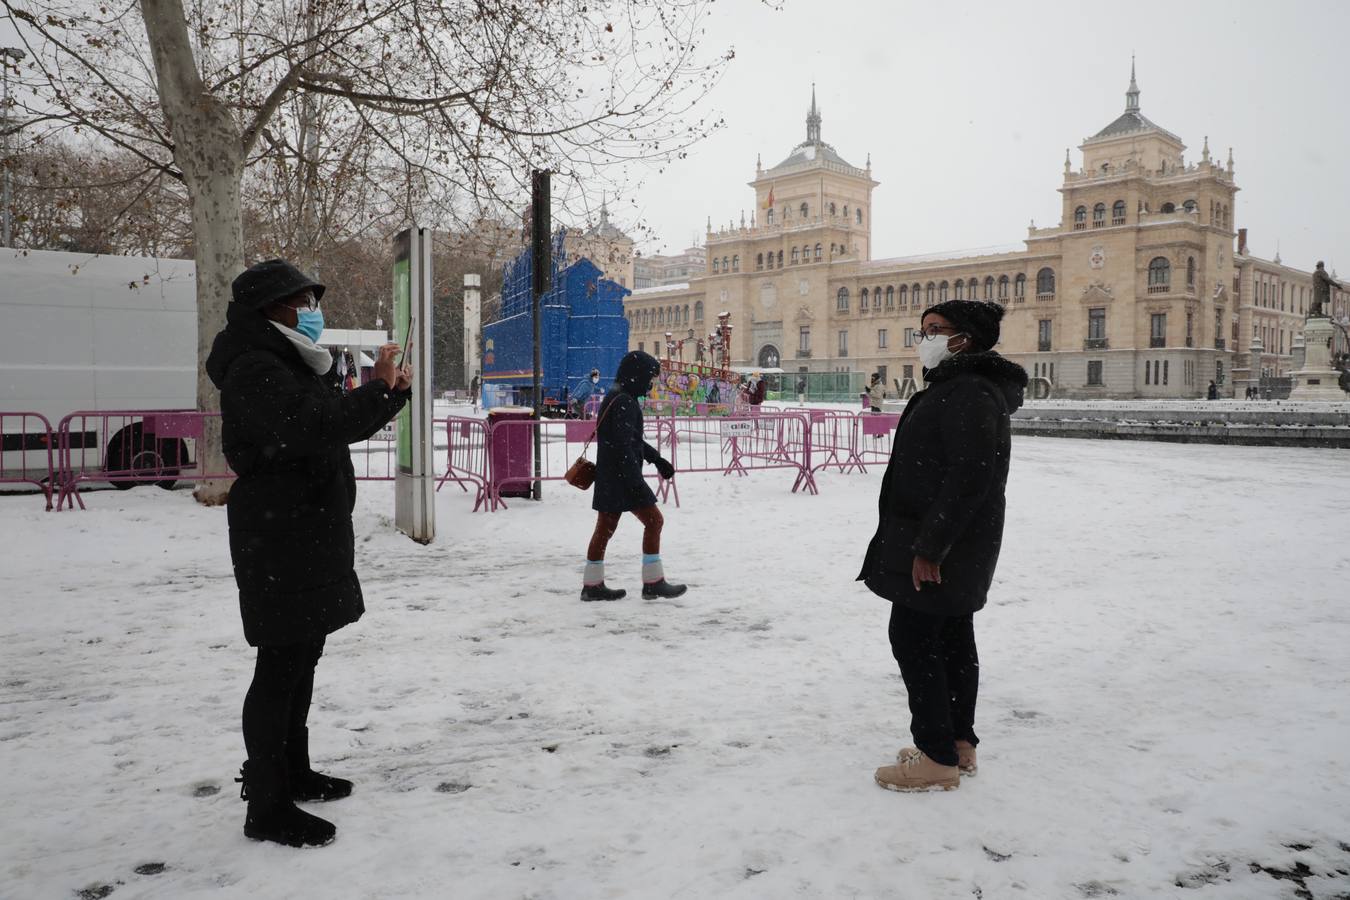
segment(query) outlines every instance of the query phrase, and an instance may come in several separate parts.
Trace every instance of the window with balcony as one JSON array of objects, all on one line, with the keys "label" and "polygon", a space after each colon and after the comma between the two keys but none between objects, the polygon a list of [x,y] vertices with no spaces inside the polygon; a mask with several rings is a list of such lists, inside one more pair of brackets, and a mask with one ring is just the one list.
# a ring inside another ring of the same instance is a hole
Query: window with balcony
[{"label": "window with balcony", "polygon": [[1074,230],[1083,230],[1086,228],[1087,210],[1085,206],[1079,206],[1074,210],[1073,223]]},{"label": "window with balcony", "polygon": [[1152,348],[1161,348],[1166,346],[1166,321],[1167,317],[1165,313],[1151,314],[1150,342],[1149,346]]},{"label": "window with balcony", "polygon": [[926,301],[929,306],[934,305],[936,294],[936,288],[934,283],[930,281],[926,286]]},{"label": "window with balcony", "polygon": [[756,257],[756,263],[755,267],[757,271],[763,269],[763,254],[759,253]]},{"label": "window with balcony", "polygon": [[895,293],[894,286],[888,285],[885,292],[885,305],[888,310],[894,307]]},{"label": "window with balcony", "polygon": [[799,252],[798,248],[794,246],[791,251],[791,262],[794,266],[799,263]]},{"label": "window with balcony", "polygon": [[[1009,279],[1005,274],[999,277],[998,286],[998,299],[1004,301],[1008,300]],[[988,297],[989,291],[989,287],[991,286],[992,278],[986,280],[986,297]]]},{"label": "window with balcony", "polygon": [[849,310],[850,298],[850,294],[847,287],[841,287],[837,293],[837,311],[846,312]]},{"label": "window with balcony", "polygon": [[702,301],[696,301],[694,305],[694,317],[695,321],[702,321],[704,317],[704,309]]},{"label": "window with balcony", "polygon": [[954,299],[957,300],[964,300],[964,282],[960,279],[955,280]]},{"label": "window with balcony", "polygon": [[799,208],[800,216],[803,220],[807,219],[809,216],[809,206],[807,202],[802,202]]},{"label": "window with balcony", "polygon": [[1106,216],[1106,208],[1104,203],[1097,203],[1093,209],[1092,228],[1100,228],[1105,226]]},{"label": "window with balcony", "polygon": [[1165,257],[1155,257],[1148,265],[1148,293],[1152,294],[1169,292],[1170,287],[1170,263]]},{"label": "window with balcony", "polygon": [[1046,267],[1039,270],[1037,277],[1037,293],[1038,297],[1054,296],[1055,292],[1055,276],[1053,271],[1050,267]]},{"label": "window with balcony", "polygon": [[774,224],[774,218],[775,210],[771,207],[766,210],[766,224],[770,226]]},{"label": "window with balcony", "polygon": [[[984,299],[989,300],[994,299],[994,288],[995,282],[993,276],[986,276],[984,283]],[[1006,286],[1007,278],[1003,275],[1002,282],[1002,289],[1004,292],[1001,296],[1006,298]]]},{"label": "window with balcony", "polygon": [[783,267],[784,259],[784,254],[782,250],[778,250],[776,254],[776,268],[780,269]]},{"label": "window with balcony", "polygon": [[878,286],[873,288],[872,295],[872,308],[875,310],[881,308],[882,300],[882,289]]},{"label": "window with balcony", "polygon": [[946,302],[948,298],[949,283],[944,279],[938,286],[938,294],[939,302]]},{"label": "window with balcony", "polygon": [[1052,320],[1043,319],[1038,321],[1038,352],[1049,352],[1052,348]]},{"label": "window with balcony", "polygon": [[822,260],[822,244],[819,243],[815,245],[814,252],[814,260],[818,262]]},{"label": "window with balcony", "polygon": [[860,293],[860,311],[864,313],[868,312],[869,288],[863,288]]},{"label": "window with balcony", "polygon": [[1021,299],[1025,297],[1026,277],[1025,273],[1019,273],[1014,280],[1014,299]]},{"label": "window with balcony", "polygon": [[719,271],[719,260],[715,256],[712,260],[712,272],[716,275]]},{"label": "window with balcony", "polygon": [[898,293],[900,306],[904,307],[908,305],[908,285],[901,285]]},{"label": "window with balcony", "polygon": [[917,308],[921,303],[921,286],[916,282],[912,287],[911,301]]},{"label": "window with balcony", "polygon": [[1112,211],[1112,226],[1125,225],[1126,209],[1126,203],[1122,200],[1118,200],[1113,204]]}]

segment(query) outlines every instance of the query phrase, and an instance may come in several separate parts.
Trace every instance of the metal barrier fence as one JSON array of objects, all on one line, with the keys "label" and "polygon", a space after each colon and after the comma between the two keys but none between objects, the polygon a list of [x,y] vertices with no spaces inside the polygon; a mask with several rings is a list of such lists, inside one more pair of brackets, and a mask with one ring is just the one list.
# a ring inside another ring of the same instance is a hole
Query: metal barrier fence
[{"label": "metal barrier fence", "polygon": [[43,492],[47,511],[53,508],[52,497],[56,471],[54,464],[54,435],[50,422],[38,412],[0,412],[0,484],[33,484]]},{"label": "metal barrier fence", "polygon": [[885,466],[889,460],[893,446],[894,435],[900,418],[900,413],[859,413],[856,418],[855,445],[854,453],[861,471],[866,471],[865,464],[877,464]]},{"label": "metal barrier fence", "polygon": [[856,468],[865,473],[865,467],[857,454],[858,415],[846,411],[799,407],[788,407],[783,411],[805,416],[811,424],[811,443],[813,471],[817,472],[829,468],[837,468],[846,474]]},{"label": "metal barrier fence", "polygon": [[753,470],[785,468],[797,472],[792,491],[802,489],[818,494],[811,464],[811,427],[807,417],[795,413],[761,412],[747,417],[680,417],[660,420],[672,426],[674,456],[670,458],[678,472],[715,472],[744,475]]},{"label": "metal barrier fence", "polygon": [[490,510],[488,438],[488,424],[485,419],[451,416],[443,420],[446,437],[446,468],[436,487],[437,492],[449,481],[454,481],[465,493],[469,490],[468,485],[473,485],[475,490],[475,500],[473,511]]}]

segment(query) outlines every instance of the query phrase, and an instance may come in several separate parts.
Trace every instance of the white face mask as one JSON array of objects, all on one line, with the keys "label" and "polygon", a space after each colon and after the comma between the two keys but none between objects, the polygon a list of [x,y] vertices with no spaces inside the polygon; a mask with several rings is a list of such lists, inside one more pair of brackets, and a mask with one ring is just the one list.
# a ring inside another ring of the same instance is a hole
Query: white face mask
[{"label": "white face mask", "polygon": [[593,384],[597,384],[599,380],[599,376],[592,376],[590,380]]},{"label": "white face mask", "polygon": [[918,352],[922,365],[927,369],[934,369],[941,363],[955,354],[948,346],[950,335],[926,335],[919,341]]}]

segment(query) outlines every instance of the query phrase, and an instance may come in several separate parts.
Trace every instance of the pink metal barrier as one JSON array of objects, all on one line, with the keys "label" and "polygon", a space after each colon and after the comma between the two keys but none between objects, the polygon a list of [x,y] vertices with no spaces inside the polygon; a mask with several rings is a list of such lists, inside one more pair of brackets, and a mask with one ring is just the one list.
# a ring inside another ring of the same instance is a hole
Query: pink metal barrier
[{"label": "pink metal barrier", "polygon": [[154,483],[166,489],[171,488],[180,480],[196,481],[214,478],[233,478],[232,472],[202,472],[192,458],[196,443],[202,436],[205,418],[220,415],[190,410],[155,410],[151,411],[78,411],[65,416],[57,427],[59,489],[56,506],[58,512],[68,503],[86,508],[79,494],[79,484],[90,482],[109,482],[119,489],[127,489],[137,484]]},{"label": "pink metal barrier", "polygon": [[894,435],[900,418],[898,413],[858,413],[855,437],[855,454],[860,468],[865,471],[864,464],[870,463],[884,466],[889,460],[893,446]]},{"label": "pink metal barrier", "polygon": [[436,490],[440,490],[447,481],[453,481],[467,494],[470,485],[474,486],[476,500],[472,511],[490,510],[489,478],[490,472],[488,449],[488,425],[485,419],[452,416],[444,419],[447,453],[446,470],[438,482]]},{"label": "pink metal barrier", "polygon": [[37,486],[44,494],[47,511],[53,510],[52,494],[56,471],[53,452],[54,434],[49,421],[37,412],[0,412],[0,483],[20,484],[27,483]]},{"label": "pink metal barrier", "polygon": [[801,407],[789,407],[784,411],[806,416],[811,424],[811,442],[813,471],[819,471],[829,468],[838,468],[846,474],[856,469],[866,472],[866,468],[857,454],[857,440],[858,418],[856,414],[842,410]]},{"label": "pink metal barrier", "polygon": [[673,426],[674,456],[670,457],[678,472],[715,472],[744,475],[751,471],[784,468],[797,472],[792,491],[803,489],[814,494],[818,492],[812,470],[811,426],[806,416],[794,413],[762,411],[746,417],[678,417],[661,420]]}]

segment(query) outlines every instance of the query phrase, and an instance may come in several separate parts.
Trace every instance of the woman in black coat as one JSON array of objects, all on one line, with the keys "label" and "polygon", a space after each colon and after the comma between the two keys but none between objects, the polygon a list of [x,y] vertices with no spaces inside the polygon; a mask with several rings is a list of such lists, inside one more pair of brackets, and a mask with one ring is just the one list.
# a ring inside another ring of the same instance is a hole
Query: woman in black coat
[{"label": "woman in black coat", "polygon": [[907,690],[915,746],[901,750],[896,765],[878,768],[875,778],[881,786],[896,790],[950,789],[959,786],[960,773],[973,774],[976,768],[974,718],[979,672],[972,616],[985,605],[999,555],[1004,521],[1004,496],[1010,456],[1010,413],[1020,406],[1028,379],[1025,370],[994,352],[1004,307],[990,301],[949,301],[924,312],[919,352],[928,387],[911,398],[900,418],[879,498],[879,523],[858,576],[875,593],[893,603],[888,635]]},{"label": "woman in black coat", "polygon": [[643,524],[643,599],[679,597],[687,590],[685,585],[666,582],[660,557],[660,541],[663,519],[654,495],[642,474],[643,461],[653,463],[663,479],[672,478],[676,469],[643,439],[643,417],[639,399],[647,394],[660,371],[660,363],[647,353],[633,350],[621,359],[615,383],[600,406],[596,432],[597,454],[593,506],[597,513],[596,525],[588,547],[581,597],[583,601],[616,600],[626,597],[626,590],[606,588],[604,570],[605,550],[624,512],[632,512]]},{"label": "woman in black coat", "polygon": [[315,668],[328,634],[361,618],[365,606],[355,570],[352,517],[356,482],[348,444],[369,439],[397,414],[411,394],[410,370],[395,367],[396,343],[381,348],[372,381],[343,395],[329,351],[314,344],[323,329],[319,303],[325,288],[283,260],[270,260],[251,267],[235,279],[225,329],[217,335],[205,369],[221,393],[224,454],[237,477],[228,497],[229,540],[247,643],[258,648],[254,676],[243,706],[243,729],[248,758],[242,773],[248,810],[244,831],[248,837],[298,846],[328,843],[336,831],[330,823],[299,810],[292,800],[333,800],[350,794],[351,782],[313,772],[309,764],[307,719]]}]

